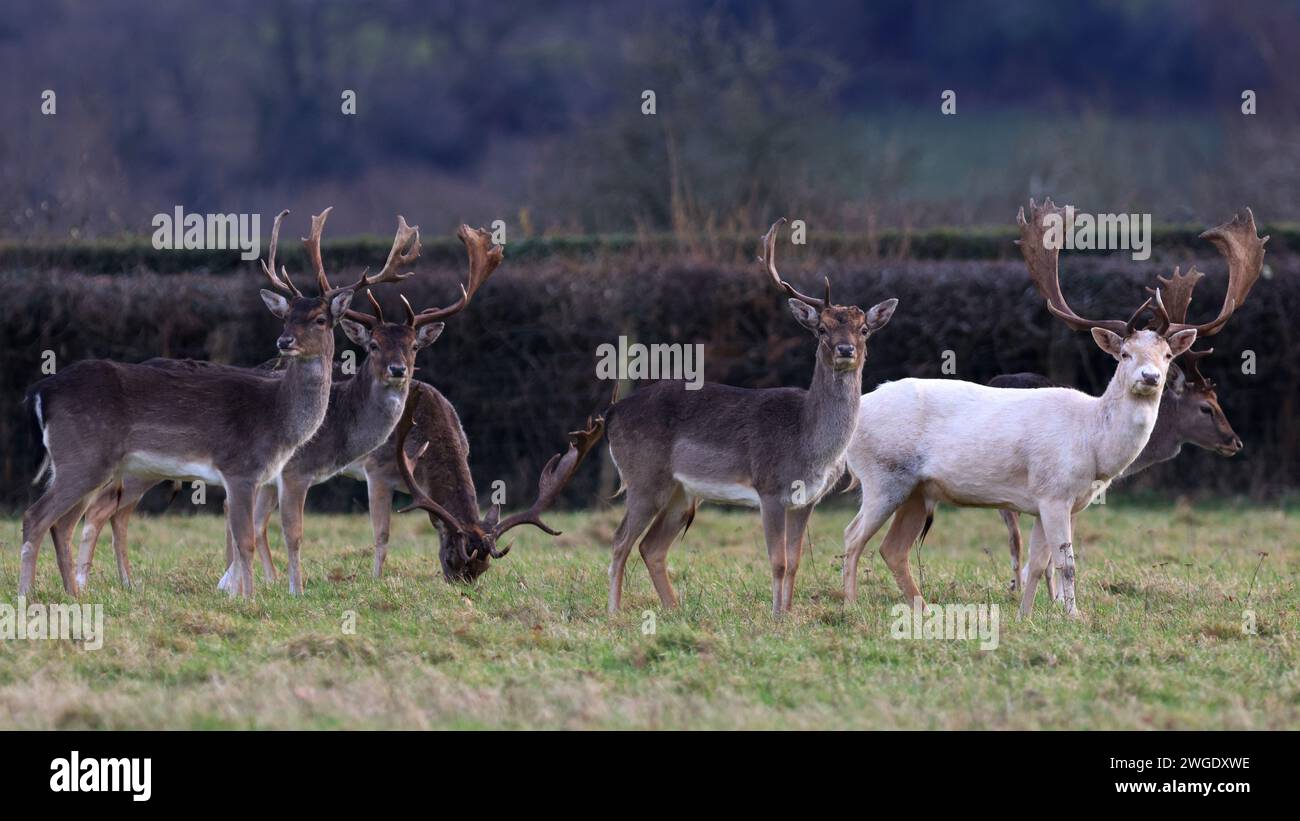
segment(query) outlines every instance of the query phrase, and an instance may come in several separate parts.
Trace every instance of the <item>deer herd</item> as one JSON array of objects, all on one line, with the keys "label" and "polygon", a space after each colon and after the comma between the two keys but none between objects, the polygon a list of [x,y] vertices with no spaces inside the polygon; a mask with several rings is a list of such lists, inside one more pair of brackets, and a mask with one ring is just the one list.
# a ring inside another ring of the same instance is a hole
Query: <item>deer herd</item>
[{"label": "deer herd", "polygon": [[[891,320],[899,300],[887,299],[868,309],[833,303],[829,278],[820,298],[803,294],[781,277],[775,261],[781,219],[762,238],[763,277],[785,295],[795,320],[818,339],[810,387],[749,389],[713,383],[656,382],[591,415],[542,470],[533,505],[504,519],[496,505],[483,514],[469,466],[469,444],[453,405],[432,385],[413,379],[416,355],[441,335],[445,321],[466,309],[504,257],[487,232],[464,225],[457,231],[469,259],[468,279],[451,305],[416,311],[403,295],[401,320],[387,320],[371,290],[407,280],[421,251],[419,230],[400,217],[392,247],[379,272],[336,287],[322,264],[321,237],[330,209],[314,217],[304,244],[320,295],[306,296],[275,258],[284,211],[275,218],[263,272],[271,287],[260,292],[266,307],[283,322],[275,360],[255,368],[162,358],[131,364],[97,359],[78,362],[36,383],[26,396],[47,453],[36,480],[46,488],[23,516],[19,595],[31,591],[40,546],[49,532],[65,590],[75,597],[87,586],[97,540],[109,523],[119,580],[132,586],[127,539],[129,519],[145,492],[161,482],[204,481],[225,488],[226,569],[217,586],[232,596],[253,596],[255,553],[267,583],[277,579],[268,541],[269,520],[278,505],[291,594],[305,590],[300,558],[307,491],[336,475],[366,481],[374,540],[373,575],[381,576],[387,554],[393,492],[406,492],[439,533],[441,571],[448,582],[473,582],[511,549],[498,543],[510,529],[525,524],[558,535],[540,519],[604,435],[627,507],[613,538],[607,608],[620,608],[625,564],[635,543],[665,608],[678,602],[667,572],[666,553],[705,501],[758,507],[771,568],[773,614],[790,610],[810,513],[848,471],[860,492],[860,509],[846,528],[842,578],[845,601],[856,600],[858,562],[869,540],[892,517],[879,551],[908,601],[922,598],[908,562],[911,549],[923,542],[939,503],[999,509],[1010,533],[1011,591],[1019,591],[1021,616],[1029,615],[1040,579],[1067,614],[1077,617],[1075,519],[1113,480],[1174,457],[1186,442],[1230,457],[1242,448],[1199,364],[1213,350],[1192,347],[1219,332],[1247,297],[1263,268],[1264,244],[1250,211],[1202,234],[1226,259],[1228,283],[1217,317],[1201,325],[1187,322],[1198,270],[1160,277],[1128,319],[1087,319],[1071,310],[1060,287],[1057,249],[1047,242],[1047,224],[1064,210],[1032,202],[1018,214],[1019,244],[1031,280],[1049,312],[1074,331],[1085,330],[1117,364],[1105,391],[1095,397],[1029,373],[1001,376],[984,385],[952,378],[898,380],[861,393],[868,340]],[[353,375],[334,365],[336,325],[367,356]],[[1035,516],[1027,559],[1021,564],[1020,514]],[[72,533],[84,517],[81,541],[74,561]],[[358,310],[363,291],[373,311]]]}]

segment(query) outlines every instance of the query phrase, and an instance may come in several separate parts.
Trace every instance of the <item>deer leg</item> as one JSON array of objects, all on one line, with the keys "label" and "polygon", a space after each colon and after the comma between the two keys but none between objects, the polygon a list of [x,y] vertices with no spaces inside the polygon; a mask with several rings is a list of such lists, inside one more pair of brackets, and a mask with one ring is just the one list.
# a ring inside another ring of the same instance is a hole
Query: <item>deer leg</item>
[{"label": "deer leg", "polygon": [[128,548],[128,524],[138,504],[137,500],[118,508],[111,517],[112,541],[119,577],[120,584],[124,587],[129,589],[132,585]]},{"label": "deer leg", "polygon": [[621,597],[625,564],[632,548],[636,541],[655,518],[659,508],[652,498],[639,492],[634,493],[629,487],[628,494],[627,508],[623,519],[615,533],[612,558],[609,570],[609,586],[608,611],[612,614],[617,612],[621,605]]},{"label": "deer leg", "polygon": [[77,584],[84,588],[88,582],[88,577],[99,537],[105,524],[110,520],[117,508],[119,495],[114,485],[97,494],[85,513],[85,522],[79,547],[77,565]]},{"label": "deer leg", "polygon": [[1019,586],[1021,573],[1021,560],[1022,538],[1019,526],[1019,513],[1013,510],[1001,509],[999,513],[1008,530],[1009,542],[1009,549],[1012,565],[1012,577],[1010,585],[1010,591],[1015,592]]},{"label": "deer leg", "polygon": [[369,508],[369,514],[375,541],[373,574],[376,579],[380,578],[387,555],[392,507],[393,486],[367,474],[367,485]]},{"label": "deer leg", "polygon": [[254,498],[257,488],[253,482],[241,481],[227,481],[227,493],[229,538],[234,542],[234,561],[231,567],[233,574],[231,587],[228,591],[232,598],[236,596],[251,598],[254,592],[254,583],[252,570],[255,530],[253,518]]},{"label": "deer leg", "polygon": [[1082,615],[1077,607],[1075,583],[1076,570],[1075,555],[1073,547],[1073,517],[1067,507],[1064,511],[1054,508],[1049,511],[1045,511],[1042,519],[1054,566],[1059,576],[1059,595],[1068,615],[1078,618]]},{"label": "deer leg", "polygon": [[[111,472],[107,470],[95,471],[73,466],[58,467],[55,479],[41,496],[24,513],[22,531],[21,562],[18,595],[27,596],[34,582],[37,557],[45,536],[57,522],[75,508],[81,511],[96,493],[111,481]],[[65,561],[68,566],[68,573],[64,579],[65,588],[76,583],[70,552],[60,562],[61,572]]]},{"label": "deer leg", "polygon": [[782,591],[782,612],[790,612],[796,575],[799,567],[807,525],[814,506],[809,506],[787,510],[785,528],[786,543],[785,550],[786,561],[784,581]]},{"label": "deer leg", "polygon": [[72,534],[90,502],[92,497],[87,497],[72,508],[52,526],[50,530],[55,549],[56,558],[66,593],[73,596],[79,595],[80,587],[76,580],[75,567],[71,546]]},{"label": "deer leg", "polygon": [[908,487],[902,493],[887,493],[868,483],[870,477],[858,477],[862,484],[862,500],[860,510],[845,530],[845,551],[842,575],[845,602],[853,603],[857,596],[857,568],[860,557],[867,544],[898,506],[907,498],[912,488]]},{"label": "deer leg", "polygon": [[666,559],[668,551],[678,535],[689,524],[695,513],[698,502],[689,498],[682,487],[677,485],[668,503],[658,514],[640,543],[639,550],[648,570],[653,584],[664,608],[676,608],[677,600],[667,572]]},{"label": "deer leg", "polygon": [[786,541],[787,523],[787,510],[778,496],[760,498],[760,509],[772,575],[773,616],[781,616],[783,612],[782,605],[783,599],[784,581],[787,570]]},{"label": "deer leg", "polygon": [[301,595],[303,591],[303,581],[301,573],[299,551],[302,538],[305,503],[308,487],[306,483],[292,482],[282,478],[280,504],[282,529],[288,561],[289,588],[292,595]]},{"label": "deer leg", "polygon": [[1023,619],[1031,613],[1037,586],[1040,578],[1051,563],[1051,554],[1047,546],[1047,542],[1042,520],[1040,515],[1031,531],[1028,561],[1023,570],[1023,584],[1022,599],[1019,614]]},{"label": "deer leg", "polygon": [[918,488],[904,500],[894,513],[893,521],[882,542],[880,552],[886,564],[892,572],[905,598],[910,603],[923,596],[911,573],[909,557],[912,546],[919,538],[924,529],[929,514],[923,493]]},{"label": "deer leg", "polygon": [[277,491],[274,485],[265,485],[259,489],[255,498],[254,513],[254,520],[256,528],[256,550],[262,562],[264,580],[272,584],[276,579],[276,572],[270,551],[268,534],[270,519],[277,503]]}]

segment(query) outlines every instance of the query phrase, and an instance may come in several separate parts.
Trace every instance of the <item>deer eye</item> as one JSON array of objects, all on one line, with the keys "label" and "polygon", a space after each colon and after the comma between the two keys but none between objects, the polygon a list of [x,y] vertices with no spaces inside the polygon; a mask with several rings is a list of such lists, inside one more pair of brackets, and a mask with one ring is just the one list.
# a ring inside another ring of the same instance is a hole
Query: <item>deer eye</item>
[{"label": "deer eye", "polygon": [[1166,353],[1165,358],[1167,361],[1171,361],[1173,358],[1172,354],[1167,354]]},{"label": "deer eye", "polygon": [[1132,358],[1130,354],[1126,352],[1122,352],[1121,357],[1122,359],[1127,360]]},{"label": "deer eye", "polygon": [[827,336],[829,332],[824,326],[820,326],[817,331],[818,335],[822,337]]},{"label": "deer eye", "polygon": [[1200,409],[1201,413],[1208,415],[1212,413],[1212,409],[1207,405],[1203,405]]},{"label": "deer eye", "polygon": [[319,317],[315,320],[315,324],[319,326],[324,326],[327,324],[327,320],[323,317]]}]

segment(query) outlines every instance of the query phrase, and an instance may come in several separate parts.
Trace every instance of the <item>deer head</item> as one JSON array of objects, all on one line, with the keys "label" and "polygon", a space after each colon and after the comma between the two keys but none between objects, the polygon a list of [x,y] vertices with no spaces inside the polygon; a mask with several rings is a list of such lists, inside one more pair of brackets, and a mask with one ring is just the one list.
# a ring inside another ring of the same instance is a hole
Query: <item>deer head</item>
[{"label": "deer head", "polygon": [[322,283],[320,297],[306,297],[296,286],[283,265],[277,273],[275,258],[282,220],[290,212],[286,209],[279,213],[274,220],[267,260],[260,264],[273,289],[263,289],[259,292],[265,304],[273,314],[284,321],[284,328],[277,342],[278,353],[283,357],[298,358],[333,358],[333,328],[346,314],[355,295],[368,284],[364,281],[337,289],[328,287],[320,260],[320,240],[323,227],[333,207],[313,216],[310,235],[303,241],[317,269],[318,281]]},{"label": "deer head", "polygon": [[1156,398],[1161,395],[1169,366],[1175,357],[1189,349],[1196,339],[1197,328],[1170,328],[1166,333],[1136,328],[1138,319],[1150,309],[1152,299],[1147,299],[1127,320],[1113,319],[1097,320],[1085,319],[1072,310],[1064,298],[1059,283],[1058,258],[1060,249],[1046,247],[1044,240],[1047,230],[1045,219],[1050,214],[1064,220],[1065,210],[1055,206],[1048,198],[1040,207],[1030,200],[1030,219],[1026,220],[1024,209],[1020,208],[1017,217],[1021,238],[1017,242],[1027,263],[1031,279],[1039,293],[1046,300],[1049,311],[1074,330],[1089,330],[1097,345],[1119,362],[1114,379],[1133,396]]},{"label": "deer head", "polygon": [[[400,296],[405,314],[402,322],[387,322],[378,301],[369,293],[373,314],[349,310],[341,323],[349,339],[367,352],[367,366],[370,377],[376,382],[398,389],[404,389],[415,370],[415,359],[418,351],[431,344],[439,337],[446,325],[437,319],[453,315],[466,307],[473,294],[490,276],[502,260],[502,248],[492,245],[488,233],[462,225],[458,234],[467,247],[470,263],[468,286],[461,285],[462,296],[451,309],[428,309],[417,314],[404,296]],[[397,274],[398,269],[413,264],[421,250],[418,226],[409,226],[400,215],[395,239],[381,273],[366,279],[368,284],[404,279],[411,274]]]},{"label": "deer head", "polygon": [[499,540],[510,530],[525,524],[533,526],[552,536],[561,534],[541,521],[540,515],[553,504],[587,454],[603,435],[604,419],[600,416],[589,417],[585,429],[568,433],[571,443],[565,453],[553,455],[540,474],[536,499],[527,510],[500,520],[500,508],[494,507],[487,516],[475,521],[462,520],[431,497],[415,478],[415,461],[422,457],[429,446],[428,442],[412,457],[407,453],[406,442],[423,394],[416,390],[396,428],[396,451],[400,473],[413,497],[413,504],[399,512],[403,513],[418,509],[426,511],[443,536],[440,560],[445,579],[450,582],[472,582],[488,569],[491,559],[500,559],[508,554],[511,546],[498,547]]},{"label": "deer head", "polygon": [[763,253],[760,259],[773,283],[790,297],[789,304],[795,319],[818,338],[818,356],[820,365],[839,371],[860,371],[867,357],[867,339],[888,323],[898,304],[898,299],[887,299],[864,312],[859,307],[835,305],[832,301],[829,278],[824,278],[825,294],[821,299],[804,295],[796,290],[780,276],[775,263],[775,249],[779,228],[787,220],[781,217],[762,238]]}]

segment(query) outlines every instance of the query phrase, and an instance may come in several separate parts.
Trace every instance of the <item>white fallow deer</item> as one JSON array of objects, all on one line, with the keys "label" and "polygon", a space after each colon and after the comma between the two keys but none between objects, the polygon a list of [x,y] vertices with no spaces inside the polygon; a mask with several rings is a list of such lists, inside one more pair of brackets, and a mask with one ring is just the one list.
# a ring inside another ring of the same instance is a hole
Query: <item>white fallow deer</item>
[{"label": "white fallow deer", "polygon": [[[1189,350],[1171,364],[1160,404],[1155,426],[1143,450],[1118,478],[1130,477],[1153,465],[1175,458],[1186,443],[1230,458],[1242,450],[1243,442],[1233,429],[1220,404],[1215,384],[1200,372],[1200,362],[1214,351],[1210,349]],[[1170,279],[1159,277],[1161,300],[1167,312],[1152,327],[1159,332],[1164,321],[1185,323],[1195,285],[1204,275],[1193,267],[1185,275],[1176,270]],[[1246,218],[1233,220],[1202,233],[1201,238],[1210,240],[1231,261],[1232,249],[1258,242],[1253,214],[1246,208]],[[1022,583],[1021,542],[1018,512],[1002,509],[1001,515],[1008,529],[1012,572],[1011,591],[1017,591]],[[997,376],[988,383],[991,387],[1014,388],[1059,387],[1043,376],[1030,373]],[[1057,587],[1054,572],[1046,577],[1050,594],[1057,598]],[[1213,336],[1216,330],[1206,329],[1197,339]],[[1244,291],[1235,305],[1239,309],[1247,296]],[[1255,262],[1262,265],[1262,254]],[[1148,288],[1153,297],[1157,290]]]},{"label": "white fallow deer", "polygon": [[711,383],[690,391],[682,382],[664,381],[636,392],[614,405],[606,416],[610,453],[627,493],[627,511],[616,532],[609,574],[609,611],[619,610],[625,565],[633,545],[640,539],[640,551],[663,606],[674,607],[677,600],[667,573],[666,554],[675,539],[690,524],[701,500],[760,507],[771,568],[773,614],[780,615],[790,607],[806,527],[814,506],[842,476],[845,450],[858,419],[858,403],[868,338],[890,321],[898,302],[891,298],[864,312],[858,307],[832,304],[828,279],[824,299],[802,295],[779,276],[774,255],[780,221],[763,238],[763,265],[772,283],[790,297],[789,306],[796,320],[818,339],[816,356],[810,388],[747,389]]},{"label": "white fallow deer", "polygon": [[[1099,398],[1066,388],[1000,389],[957,380],[909,379],[887,383],[861,398],[859,425],[848,450],[848,467],[862,487],[861,509],[847,528],[843,580],[846,601],[856,599],[856,569],[864,546],[892,513],[895,518],[880,551],[907,599],[921,599],[907,560],[912,544],[923,536],[940,500],[961,506],[1005,508],[1037,516],[1020,610],[1022,617],[1030,613],[1038,580],[1053,560],[1060,575],[1063,605],[1068,613],[1077,617],[1073,517],[1134,461],[1146,445],[1154,425],[1169,363],[1192,346],[1199,331],[1221,328],[1258,274],[1263,241],[1235,243],[1231,249],[1228,293],[1219,317],[1202,327],[1166,321],[1161,332],[1135,329],[1136,320],[1152,304],[1150,299],[1128,320],[1089,320],[1076,315],[1065,301],[1058,282],[1058,249],[1044,247],[1045,216],[1064,213],[1049,201],[1038,207],[1031,202],[1028,222],[1020,211],[1021,248],[1033,282],[1052,313],[1076,330],[1089,329],[1097,345],[1117,360],[1116,372]],[[1155,310],[1164,310],[1157,292]]]},{"label": "white fallow deer", "polygon": [[[239,369],[171,368],[97,360],[80,361],[35,384],[27,395],[47,450],[49,481],[44,493],[24,512],[19,595],[26,595],[33,585],[38,549],[47,531],[51,533],[65,590],[74,596],[79,591],[70,544],[71,532],[94,497],[126,475],[153,474],[158,476],[201,479],[227,488],[228,526],[236,547],[237,593],[252,595],[253,512],[256,489],[274,477],[300,446],[315,434],[325,416],[332,380],[333,328],[345,315],[354,296],[367,282],[324,291],[319,297],[303,296],[284,269],[275,271],[274,251],[279,225],[286,211],[277,216],[269,263],[262,266],[276,291],[261,290],[263,303],[285,323],[276,347],[289,364],[279,379]],[[311,241],[318,241],[327,211],[313,220]]]}]

